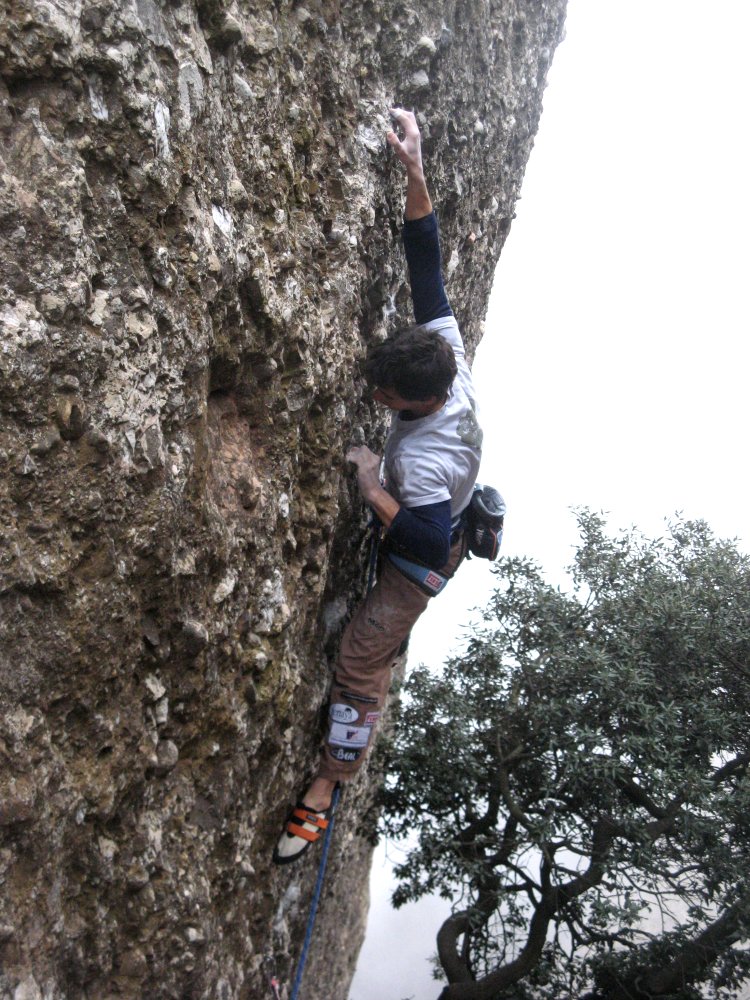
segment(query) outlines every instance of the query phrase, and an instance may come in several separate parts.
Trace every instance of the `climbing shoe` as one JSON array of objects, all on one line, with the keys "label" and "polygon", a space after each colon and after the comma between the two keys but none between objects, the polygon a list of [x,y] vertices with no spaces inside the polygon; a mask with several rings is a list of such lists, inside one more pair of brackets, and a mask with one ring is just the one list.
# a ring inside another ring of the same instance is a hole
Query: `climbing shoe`
[{"label": "climbing shoe", "polygon": [[310,809],[300,800],[291,811],[285,823],[284,830],[273,853],[273,862],[280,865],[292,863],[302,856],[312,844],[319,840],[329,825],[329,819],[332,812],[332,806],[320,813]]}]

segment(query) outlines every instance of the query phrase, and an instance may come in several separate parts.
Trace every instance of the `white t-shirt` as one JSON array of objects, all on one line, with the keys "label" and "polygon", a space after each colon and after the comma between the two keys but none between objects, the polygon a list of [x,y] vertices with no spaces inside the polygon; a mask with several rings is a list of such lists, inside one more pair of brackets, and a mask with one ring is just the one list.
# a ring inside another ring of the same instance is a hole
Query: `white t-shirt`
[{"label": "white t-shirt", "polygon": [[482,431],[478,422],[476,403],[470,371],[466,362],[464,348],[455,317],[448,316],[433,320],[423,325],[424,329],[437,331],[451,344],[456,358],[457,373],[445,405],[434,413],[410,420],[402,419],[400,413],[394,414],[384,453],[385,489],[406,509],[450,500],[452,518],[456,518],[469,503],[478,473],[481,455]]}]

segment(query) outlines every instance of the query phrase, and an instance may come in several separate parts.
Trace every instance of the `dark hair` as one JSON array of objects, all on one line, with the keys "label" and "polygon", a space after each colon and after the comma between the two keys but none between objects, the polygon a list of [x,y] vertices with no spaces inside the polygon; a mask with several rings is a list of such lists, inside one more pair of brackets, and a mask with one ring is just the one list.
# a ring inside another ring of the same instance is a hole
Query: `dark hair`
[{"label": "dark hair", "polygon": [[437,332],[416,326],[407,329],[370,349],[364,364],[365,377],[374,386],[395,390],[404,400],[422,401],[434,397],[444,398],[448,393],[457,371],[454,352],[449,342]]}]

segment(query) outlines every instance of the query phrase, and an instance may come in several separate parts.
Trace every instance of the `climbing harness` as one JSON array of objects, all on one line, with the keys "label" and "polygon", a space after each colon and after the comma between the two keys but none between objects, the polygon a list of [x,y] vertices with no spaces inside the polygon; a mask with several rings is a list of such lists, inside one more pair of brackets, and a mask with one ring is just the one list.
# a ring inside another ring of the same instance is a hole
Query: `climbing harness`
[{"label": "climbing harness", "polygon": [[[455,574],[457,566],[447,575],[424,564],[415,559],[408,550],[402,547],[398,547],[387,539],[384,546],[385,556],[395,567],[400,573],[417,586],[429,597],[433,597],[441,593]],[[463,539],[461,559],[467,554],[467,550],[470,546],[466,537],[467,525],[467,519],[464,511],[453,523],[450,541],[451,547],[459,540]]]},{"label": "climbing harness", "polygon": [[[326,870],[329,850],[334,827],[336,809],[340,795],[340,787],[337,783],[334,789],[331,804],[329,822],[324,836],[322,852],[312,901],[309,912],[304,941],[297,968],[295,978],[289,1000],[297,1000],[311,941]],[[368,593],[374,587],[381,531],[381,526],[378,520],[373,517],[371,524],[370,550],[367,589]],[[280,1000],[278,979],[272,978],[271,983],[275,1000]]]},{"label": "climbing harness", "polygon": [[405,576],[414,583],[430,597],[435,596],[441,592],[449,581],[448,577],[424,565],[405,558],[390,551],[386,554],[390,562]]}]

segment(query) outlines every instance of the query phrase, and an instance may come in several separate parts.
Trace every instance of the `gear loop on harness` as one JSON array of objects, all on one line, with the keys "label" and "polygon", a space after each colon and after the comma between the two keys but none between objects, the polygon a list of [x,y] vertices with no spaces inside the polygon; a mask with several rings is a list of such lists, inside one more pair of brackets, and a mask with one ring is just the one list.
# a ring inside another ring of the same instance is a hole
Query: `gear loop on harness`
[{"label": "gear loop on harness", "polygon": [[375,583],[382,528],[381,523],[375,514],[371,512],[370,530],[371,534],[370,539],[370,550],[368,572],[367,591],[368,595]]}]

